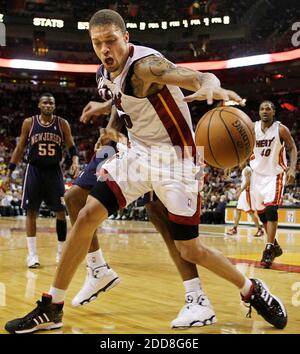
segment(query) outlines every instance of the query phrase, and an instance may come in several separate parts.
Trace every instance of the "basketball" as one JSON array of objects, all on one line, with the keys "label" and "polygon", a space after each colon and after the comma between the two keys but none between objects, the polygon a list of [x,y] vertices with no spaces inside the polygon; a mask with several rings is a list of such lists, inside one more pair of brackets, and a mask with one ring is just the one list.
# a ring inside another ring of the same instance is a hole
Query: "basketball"
[{"label": "basketball", "polygon": [[253,150],[255,141],[255,136],[253,123],[246,113],[235,107],[217,107],[207,112],[199,121],[196,127],[195,134],[195,142],[197,147],[204,146],[204,159],[207,164],[221,169],[232,168],[245,162],[250,156]]}]

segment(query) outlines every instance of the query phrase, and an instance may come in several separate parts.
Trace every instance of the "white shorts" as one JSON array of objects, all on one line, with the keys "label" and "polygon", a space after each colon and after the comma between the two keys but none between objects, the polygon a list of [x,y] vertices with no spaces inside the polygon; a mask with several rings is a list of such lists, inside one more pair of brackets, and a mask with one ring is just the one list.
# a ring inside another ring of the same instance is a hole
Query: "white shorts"
[{"label": "white shorts", "polygon": [[254,206],[253,201],[252,194],[249,189],[248,191],[247,189],[240,194],[237,205],[236,209],[239,210],[246,212],[254,212]]},{"label": "white shorts", "polygon": [[133,147],[133,148],[124,149],[107,160],[102,166],[99,175],[100,180],[109,180],[108,184],[115,195],[121,208],[131,203],[149,191],[154,191],[169,212],[169,219],[176,223],[190,225],[198,225],[200,221],[200,210],[199,181],[195,177],[198,171],[192,160],[179,160],[170,154],[161,154],[159,158],[152,151],[148,153],[144,151],[142,152]]},{"label": "white shorts", "polygon": [[261,175],[255,172],[252,172],[251,179],[250,188],[253,194],[254,200],[255,209],[258,211],[263,211],[266,207],[271,205],[275,205],[279,206],[281,203],[285,185],[286,179],[286,174],[282,173],[274,176],[269,176]]}]

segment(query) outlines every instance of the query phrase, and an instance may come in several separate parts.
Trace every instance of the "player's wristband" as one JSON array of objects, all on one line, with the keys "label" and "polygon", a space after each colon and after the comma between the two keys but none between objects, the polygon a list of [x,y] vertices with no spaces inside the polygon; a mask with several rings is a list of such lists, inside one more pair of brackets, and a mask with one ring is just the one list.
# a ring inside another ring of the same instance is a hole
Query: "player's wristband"
[{"label": "player's wristband", "polygon": [[17,164],[13,163],[10,162],[8,166],[8,169],[12,172],[16,169],[16,165]]},{"label": "player's wristband", "polygon": [[78,156],[77,150],[75,146],[76,145],[74,145],[70,147],[69,150],[70,157],[73,158],[73,156]]}]

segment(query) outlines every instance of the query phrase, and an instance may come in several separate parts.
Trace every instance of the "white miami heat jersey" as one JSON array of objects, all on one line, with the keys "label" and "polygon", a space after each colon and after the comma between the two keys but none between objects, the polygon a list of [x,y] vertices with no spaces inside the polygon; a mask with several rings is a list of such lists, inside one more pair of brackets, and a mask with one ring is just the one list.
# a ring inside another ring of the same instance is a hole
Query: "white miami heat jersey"
[{"label": "white miami heat jersey", "polygon": [[245,186],[246,182],[246,174],[252,173],[252,169],[248,166],[247,166],[242,170],[241,175],[241,187],[243,188]]},{"label": "white miami heat jersey", "polygon": [[103,65],[98,71],[97,76],[99,93],[107,88],[113,93],[113,101],[117,109],[120,118],[124,119],[132,146],[149,149],[150,147],[177,146],[181,148],[181,151],[189,151],[186,157],[195,157],[196,149],[194,142],[194,136],[191,118],[188,106],[183,100],[183,94],[179,87],[167,85],[159,92],[144,98],[137,98],[124,93],[127,82],[130,78],[131,71],[135,62],[140,59],[152,55],[162,56],[160,53],[150,48],[130,44],[130,54],[122,72],[112,82],[109,78],[109,75]]},{"label": "white miami heat jersey", "polygon": [[275,176],[285,171],[286,169],[286,159],[285,146],[281,142],[279,132],[279,128],[281,123],[276,121],[267,129],[263,132],[261,128],[261,121],[257,121],[255,124],[255,132],[256,140],[254,150],[254,154],[251,158],[250,165],[252,169],[257,173],[262,175]]}]

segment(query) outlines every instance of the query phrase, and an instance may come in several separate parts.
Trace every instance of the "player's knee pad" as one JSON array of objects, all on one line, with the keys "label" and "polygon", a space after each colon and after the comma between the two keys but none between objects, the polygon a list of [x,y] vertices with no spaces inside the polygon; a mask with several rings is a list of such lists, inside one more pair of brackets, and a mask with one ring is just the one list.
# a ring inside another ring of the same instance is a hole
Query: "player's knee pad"
[{"label": "player's knee pad", "polygon": [[177,241],[184,240],[189,240],[198,237],[198,231],[199,225],[191,225],[179,224],[169,220],[171,228],[171,235],[174,240],[179,240]]},{"label": "player's knee pad", "polygon": [[94,186],[90,192],[90,195],[97,199],[107,210],[109,216],[115,213],[120,209],[126,206],[120,205],[119,204],[119,203],[116,196],[106,182],[102,181],[97,181],[96,185]]},{"label": "player's knee pad", "polygon": [[265,210],[265,214],[266,214],[267,221],[276,222],[278,221],[278,206],[272,205],[271,206],[267,206]]},{"label": "player's knee pad", "polygon": [[265,212],[261,213],[258,213],[259,218],[260,220],[263,224],[267,223],[268,219],[267,221],[267,217],[265,213]]},{"label": "player's knee pad", "polygon": [[64,242],[66,240],[67,230],[67,225],[66,220],[61,220],[57,219],[56,222],[56,229],[57,233],[58,241]]}]

